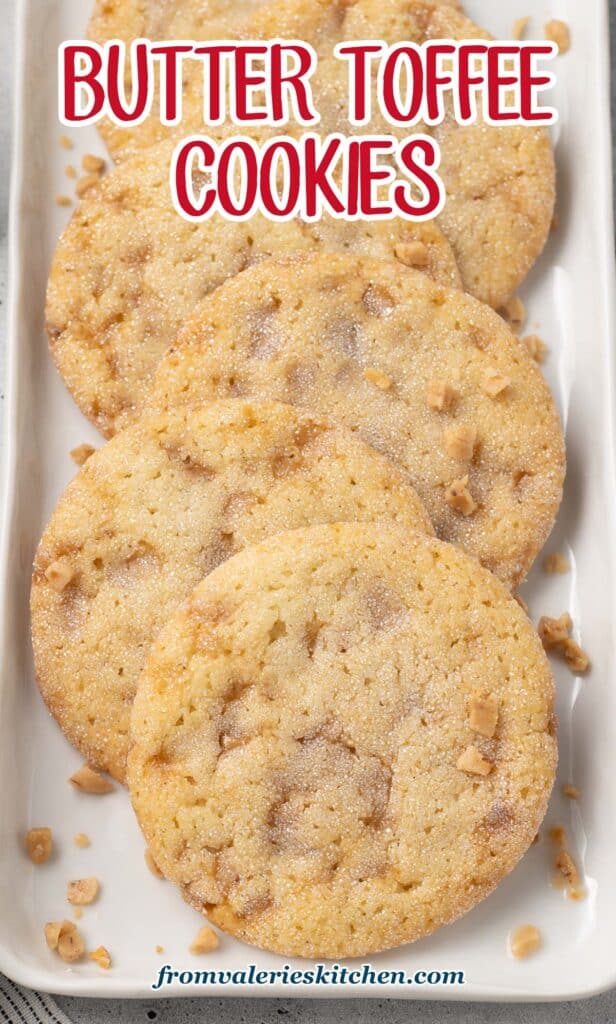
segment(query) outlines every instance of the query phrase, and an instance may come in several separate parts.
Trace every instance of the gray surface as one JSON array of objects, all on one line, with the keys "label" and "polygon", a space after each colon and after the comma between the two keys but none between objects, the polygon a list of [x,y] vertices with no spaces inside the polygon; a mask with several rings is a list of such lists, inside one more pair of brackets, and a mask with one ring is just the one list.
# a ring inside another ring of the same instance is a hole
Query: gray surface
[{"label": "gray surface", "polygon": [[[218,1024],[265,1024],[271,1022],[292,1024],[358,1024],[377,1019],[384,1024],[401,1024],[411,1019],[418,1024],[497,1024],[614,1024],[616,1020],[616,990],[593,999],[575,1003],[519,1005],[365,1000],[177,999],[152,1002],[58,998],[58,1002],[67,1015],[77,1024],[150,1024],[151,1020],[163,1024],[194,1024],[205,1021],[214,1021]],[[0,0],[0,172],[0,370],[3,372],[6,305],[7,261],[7,211],[10,152],[10,116],[12,69],[12,25],[15,0]],[[609,0],[612,23],[612,66],[615,70],[615,83],[611,91],[616,101],[616,0]],[[4,394],[0,391],[0,413]]]}]

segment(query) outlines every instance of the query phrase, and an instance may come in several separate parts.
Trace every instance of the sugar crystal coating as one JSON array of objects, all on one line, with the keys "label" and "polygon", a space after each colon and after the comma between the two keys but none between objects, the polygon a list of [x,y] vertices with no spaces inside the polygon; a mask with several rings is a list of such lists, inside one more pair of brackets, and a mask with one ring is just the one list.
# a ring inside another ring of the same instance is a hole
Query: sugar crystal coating
[{"label": "sugar crystal coating", "polygon": [[[367,130],[371,133],[405,136],[421,130],[435,136],[441,151],[439,170],[448,198],[438,221],[454,250],[466,290],[498,309],[505,304],[524,278],[542,250],[552,222],[555,197],[555,165],[549,134],[542,128],[516,125],[494,126],[479,119],[476,124],[459,126],[450,113],[441,125],[393,126],[380,114],[373,95],[373,116]],[[320,62],[311,84],[320,119],[318,130],[323,136],[336,131],[348,136],[357,133],[348,120],[348,70],[344,62],[331,59],[336,43],[374,38],[393,45],[403,40],[420,45],[432,39],[490,39],[489,35],[449,4],[418,0],[357,0],[352,4],[336,2],[319,3],[314,0],[277,0],[269,4],[241,3],[208,5],[205,12],[201,1],[145,6],[133,0],[127,4],[103,5],[90,29],[99,43],[115,36],[134,38],[155,31],[157,35],[192,39],[225,37],[225,30],[248,39],[284,38],[305,40],[314,47]],[[103,131],[113,154],[122,156],[169,134],[153,116],[136,128],[125,130],[108,124]],[[200,69],[187,70],[184,91],[183,133],[203,131]],[[290,123],[287,131],[300,135],[304,127]],[[222,129],[226,135],[239,130],[229,123]]]},{"label": "sugar crystal coating", "polygon": [[[196,412],[152,415],[124,431],[90,457],[62,497],[43,536],[35,559],[32,592],[33,641],[38,682],[45,700],[69,739],[81,750],[88,763],[123,780],[128,741],[129,713],[137,681],[153,637],[202,576],[247,544],[294,526],[341,520],[394,520],[409,530],[432,530],[426,512],[405,478],[388,461],[352,435],[320,418],[280,404],[229,400]],[[70,582],[59,592],[46,569],[61,556],[71,570]],[[93,791],[91,768],[83,769],[79,788]],[[96,774],[94,782],[113,788],[108,780]]]},{"label": "sugar crystal coating", "polygon": [[[327,217],[312,225],[296,219],[276,224],[257,214],[245,223],[224,221],[219,215],[201,224],[185,222],[171,205],[168,170],[175,142],[164,142],[152,149],[137,153],[88,191],[57,245],[47,289],[46,321],[51,353],[70,392],[85,415],[108,437],[133,420],[147,406],[147,393],[158,362],[198,303],[228,278],[269,256],[316,251],[346,252],[394,259],[396,245],[422,242],[427,258],[422,270],[442,284],[458,288],[461,283],[451,247],[435,222],[413,224],[399,218],[375,223],[337,221]],[[263,313],[263,343],[267,340],[267,317]]]},{"label": "sugar crystal coating", "polygon": [[[256,265],[229,281],[200,306],[158,368],[152,400],[155,405],[199,404],[236,393],[284,401],[313,410],[349,427],[406,471],[429,512],[438,535],[475,555],[513,588],[524,576],[549,533],[561,500],[565,463],[564,443],[556,409],[545,381],[525,347],[493,310],[461,292],[445,289],[417,271],[371,258],[325,253]],[[444,442],[444,432],[454,429],[474,439],[470,462],[460,460]],[[390,380],[388,389],[379,389],[365,376],[368,369]],[[485,374],[499,377],[498,394],[485,393]]]},{"label": "sugar crystal coating", "polygon": [[[211,922],[246,941],[283,954],[316,957],[360,956],[411,941],[460,916],[488,894],[530,845],[544,813],[555,771],[553,683],[541,643],[523,612],[496,578],[455,547],[380,524],[335,524],[279,535],[236,555],[204,580],[175,614],[153,646],[133,707],[128,777],[132,801],[159,868]],[[472,731],[467,707],[476,688],[489,688],[500,706],[496,732],[489,740]],[[470,768],[459,760],[470,747],[477,753]]]}]

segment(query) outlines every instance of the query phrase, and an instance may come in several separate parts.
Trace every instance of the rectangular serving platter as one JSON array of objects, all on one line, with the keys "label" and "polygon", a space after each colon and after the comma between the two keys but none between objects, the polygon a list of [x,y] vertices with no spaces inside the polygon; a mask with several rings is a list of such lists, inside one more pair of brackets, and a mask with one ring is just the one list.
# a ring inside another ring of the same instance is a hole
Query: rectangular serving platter
[{"label": "rectangular serving platter", "polygon": [[[558,168],[558,226],[521,293],[528,310],[527,331],[537,331],[550,345],[544,371],[555,393],[566,430],[569,465],[564,504],[547,550],[565,551],[573,568],[566,576],[549,576],[536,566],[523,590],[533,617],[569,610],[594,667],[583,681],[556,663],[560,744],[559,777],[541,839],[491,897],[461,921],[416,944],[369,958],[374,970],[465,971],[465,986],[324,986],[170,986],[154,994],[151,988],[161,963],[194,970],[280,969],[287,961],[224,937],[218,951],[197,961],[187,950],[202,921],[170,885],[154,878],[144,867],[143,844],[125,792],[119,790],[101,800],[77,794],[66,781],[81,762],[47,714],[34,683],[30,650],[28,600],[31,563],[38,537],[61,491],[75,471],[68,451],[81,442],[101,443],[66,394],[48,356],[43,323],[46,277],[55,242],[69,214],[54,204],[55,195],[71,191],[63,169],[87,152],[104,152],[94,128],[73,131],[74,152],[60,148],[56,104],[56,48],[62,40],[84,36],[89,5],[81,0],[23,0],[18,4],[15,127],[10,236],[10,278],[1,565],[0,785],[0,970],[28,987],[73,995],[119,997],[187,995],[361,996],[479,1000],[560,1000],[590,995],[616,984],[616,885],[613,878],[616,843],[616,682],[614,673],[616,548],[614,317],[614,274],[608,74],[608,20],[605,0],[499,0],[466,0],[467,13],[496,36],[508,39],[514,18],[530,12],[529,38],[541,37],[548,17],[560,17],[571,26],[571,52],[558,60],[555,100],[561,117],[554,131]],[[68,966],[45,948],[43,922],[67,916],[66,880],[93,874],[102,881],[102,895],[79,922],[89,949],[104,943],[113,955],[113,968],[105,973],[92,962]],[[551,884],[552,849],[545,833],[549,824],[564,824],[587,891],[586,900],[573,902]],[[53,827],[56,853],[44,868],[33,868],[23,851],[23,835],[33,824]],[[506,950],[511,928],[529,922],[538,925],[544,939],[540,952],[526,961],[514,961]],[[559,788],[571,780],[581,789],[581,801],[566,801]],[[79,851],[71,839],[79,831],[92,837],[91,848]]]}]

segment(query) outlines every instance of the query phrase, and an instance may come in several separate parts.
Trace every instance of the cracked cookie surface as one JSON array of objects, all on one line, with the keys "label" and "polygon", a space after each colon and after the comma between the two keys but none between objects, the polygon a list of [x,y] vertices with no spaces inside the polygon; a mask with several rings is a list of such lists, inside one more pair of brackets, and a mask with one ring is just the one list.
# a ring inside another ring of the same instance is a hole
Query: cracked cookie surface
[{"label": "cracked cookie surface", "polygon": [[412,941],[457,918],[489,893],[531,844],[546,808],[556,764],[552,676],[541,644],[527,617],[498,580],[457,548],[418,534],[406,535],[390,525],[338,524],[285,533],[239,553],[205,579],[176,612],[153,646],[133,706],[128,778],[133,805],[157,865],[210,921],[249,943],[287,955],[315,957],[360,956]]},{"label": "cracked cookie surface", "polygon": [[128,160],[101,181],[78,206],[56,249],[47,290],[46,320],[51,353],[66,384],[81,410],[107,437],[135,418],[142,408],[158,362],[201,300],[228,278],[268,256],[284,256],[294,252],[326,251],[355,253],[421,263],[421,270],[452,288],[461,284],[451,247],[435,223],[412,224],[399,218],[377,223],[345,222],[327,218],[311,225],[296,220],[274,224],[259,214],[246,223],[226,222],[219,216],[200,224],[186,222],[174,211],[169,194],[168,169],[174,143],[165,142]]},{"label": "cracked cookie surface", "polygon": [[520,583],[549,534],[561,500],[565,465],[564,443],[558,417],[549,389],[526,349],[493,310],[461,292],[442,288],[420,273],[368,258],[324,254],[261,264],[235,276],[204,302],[158,368],[152,400],[157,405],[197,404],[233,394],[275,399],[310,408],[359,432],[365,440],[405,470],[427,508],[438,536],[465,548],[512,587]]},{"label": "cracked cookie surface", "polygon": [[130,708],[140,672],[152,640],[175,607],[205,574],[245,545],[294,526],[351,519],[395,520],[408,530],[432,530],[425,510],[402,474],[358,438],[320,418],[274,402],[252,403],[233,400],[211,404],[201,411],[149,416],[120,434],[90,458],[64,493],[40,542],[34,565],[31,603],[35,666],[42,695],[68,738],[80,749],[88,763],[124,780]]}]

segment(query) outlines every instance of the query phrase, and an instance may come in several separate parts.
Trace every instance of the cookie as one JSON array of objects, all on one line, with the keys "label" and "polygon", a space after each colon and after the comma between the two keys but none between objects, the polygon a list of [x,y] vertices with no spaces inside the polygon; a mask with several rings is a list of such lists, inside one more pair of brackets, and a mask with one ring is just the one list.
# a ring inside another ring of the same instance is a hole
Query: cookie
[{"label": "cookie", "polygon": [[202,298],[239,270],[270,255],[286,255],[295,251],[346,251],[418,262],[423,270],[442,283],[458,288],[460,280],[451,248],[435,223],[412,224],[400,218],[378,223],[346,222],[328,218],[312,225],[296,220],[276,224],[259,215],[244,223],[228,222],[219,217],[196,225],[179,217],[171,204],[167,174],[174,143],[166,142],[127,161],[91,189],[77,208],[56,249],[48,285],[46,319],[52,355],[68,387],[84,414],[108,437],[140,412],[157,364],[185,321]]},{"label": "cookie", "polygon": [[[127,44],[136,39],[171,40],[261,39],[269,37],[280,38],[282,34],[275,28],[280,0],[267,5],[261,0],[182,0],[167,0],[163,3],[149,0],[97,0],[88,28],[88,36],[101,45],[111,40],[121,39]],[[152,114],[138,125],[123,128],[105,119],[98,127],[114,161],[122,161],[137,150],[146,148],[167,137],[174,129],[161,125],[158,115],[159,103],[157,89]],[[203,75],[197,63],[186,62],[183,68],[183,124],[186,128],[185,135],[204,129],[202,110]],[[322,7],[331,9],[334,19],[343,17],[344,4],[328,0]],[[440,0],[458,8],[458,0]],[[308,8],[297,12],[302,17],[308,13]],[[261,20],[261,8],[265,9]]]},{"label": "cookie", "polygon": [[[438,221],[454,250],[465,290],[497,309],[503,307],[525,277],[542,250],[550,230],[555,202],[555,165],[549,133],[545,129],[522,126],[495,127],[480,120],[473,126],[459,126],[451,115],[442,124],[431,128],[419,123],[410,132],[422,131],[434,136],[442,149],[439,171],[448,198]],[[319,130],[323,135],[333,132],[352,133],[347,117],[348,70],[346,63],[330,59],[333,48],[338,42],[372,38],[392,45],[404,39],[420,45],[431,39],[489,39],[490,35],[451,6],[420,0],[363,0],[340,7],[307,0],[282,0],[260,11],[260,28],[263,34],[305,39],[317,49],[320,64],[312,83],[315,104],[321,115]],[[373,96],[373,115],[369,128],[371,133],[407,136],[410,129],[392,127],[380,113]]]},{"label": "cookie", "polygon": [[[555,160],[549,133],[546,129],[513,125],[498,127],[479,121],[470,127],[459,126],[450,115],[443,124],[432,129],[442,154],[439,172],[446,186],[447,200],[438,222],[453,247],[466,290],[497,309],[503,307],[523,281],[542,252],[553,222],[556,193]],[[429,29],[431,38],[464,39],[475,30],[475,38],[490,38],[456,12],[444,8],[434,12]]]},{"label": "cookie", "polygon": [[[139,37],[154,40],[209,40],[250,37],[247,27],[250,17],[260,6],[259,0],[164,0],[97,0],[88,27],[88,34],[91,39],[102,45],[111,40],[119,39],[128,44]],[[124,160],[136,150],[145,148],[167,137],[174,130],[160,124],[158,113],[160,108],[159,91],[156,85],[153,112],[139,126],[124,128],[107,119],[101,122],[98,128],[114,161]],[[200,112],[203,78],[196,63],[187,62],[183,68],[183,109],[188,120],[201,124]],[[130,70],[127,77],[130,85]]]},{"label": "cookie", "polygon": [[360,519],[397,522],[407,530],[431,531],[429,518],[411,487],[390,463],[355,436],[316,417],[277,403],[230,402],[210,403],[206,410],[147,416],[90,457],[62,497],[43,536],[35,559],[32,592],[33,639],[37,677],[44,699],[68,737],[90,764],[124,779],[130,705],[150,643],[175,607],[206,573],[243,546],[290,527],[330,521]]},{"label": "cookie", "polygon": [[[483,123],[460,127],[451,116],[437,127],[413,126],[411,132],[423,131],[434,135],[441,146],[440,174],[448,197],[439,221],[454,250],[466,290],[499,310],[519,286],[543,249],[553,217],[555,197],[555,166],[549,134],[544,129],[525,126],[495,126]],[[331,58],[335,44],[356,39],[377,39],[393,44],[405,39],[420,45],[431,39],[489,39],[490,35],[449,4],[418,0],[358,0],[354,3],[320,3],[315,0],[280,0],[257,9],[245,30],[247,38],[299,38],[314,45],[320,64],[311,82],[315,104],[321,116],[319,131],[324,135],[333,132],[356,134],[347,117],[348,69],[345,63]],[[182,128],[184,134],[203,131],[201,83],[189,76]],[[150,119],[129,132],[132,147],[146,145],[168,131]],[[410,129],[393,127],[381,115],[373,101],[373,119],[363,132],[407,136]],[[183,4],[182,28],[198,39],[200,3]],[[291,124],[288,131],[296,134],[304,129]]]},{"label": "cookie", "polygon": [[166,626],[153,646],[140,683],[132,714],[128,780],[133,804],[156,864],[211,921],[244,941],[286,955],[335,958],[370,954],[417,939],[466,913],[509,873],[535,837],[553,784],[556,760],[551,673],[540,642],[525,614],[496,578],[455,547],[387,525],[335,523],[279,535],[240,553],[203,580]]},{"label": "cookie", "polygon": [[429,512],[438,536],[464,547],[512,588],[521,581],[549,533],[561,500],[565,464],[564,443],[556,409],[539,369],[519,340],[493,310],[461,292],[442,288],[424,275],[387,261],[321,253],[302,259],[262,263],[233,278],[206,300],[159,366],[152,400],[159,405],[196,404],[231,395],[278,399],[311,409],[358,431],[367,442],[405,469]]},{"label": "cookie", "polygon": [[450,247],[434,222],[412,224],[400,218],[373,224],[341,221],[330,218],[311,224],[296,220],[276,224],[259,214],[246,223],[228,222],[219,217],[196,225],[179,218],[170,202],[168,174],[174,142],[164,142],[153,150],[141,153],[105,177],[80,204],[58,243],[48,279],[46,318],[50,346],[57,368],[82,411],[103,434],[110,436],[139,414],[159,361],[196,305],[233,274],[266,257],[317,250],[355,253],[417,262],[441,284],[459,287],[460,279]]}]

